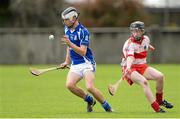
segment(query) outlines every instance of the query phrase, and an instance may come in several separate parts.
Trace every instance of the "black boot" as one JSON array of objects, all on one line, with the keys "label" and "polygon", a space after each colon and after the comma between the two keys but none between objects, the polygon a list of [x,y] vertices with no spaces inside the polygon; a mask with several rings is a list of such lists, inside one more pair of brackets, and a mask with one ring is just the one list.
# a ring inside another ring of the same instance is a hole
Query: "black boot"
[{"label": "black boot", "polygon": [[167,108],[173,108],[173,105],[165,100],[164,100],[158,105],[163,106]]}]

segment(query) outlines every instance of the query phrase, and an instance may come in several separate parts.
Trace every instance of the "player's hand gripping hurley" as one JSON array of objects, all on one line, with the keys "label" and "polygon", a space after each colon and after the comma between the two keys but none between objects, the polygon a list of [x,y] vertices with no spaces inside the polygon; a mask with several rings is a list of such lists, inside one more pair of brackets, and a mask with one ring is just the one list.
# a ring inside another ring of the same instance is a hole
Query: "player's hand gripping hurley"
[{"label": "player's hand gripping hurley", "polygon": [[[35,68],[30,68],[30,71],[32,75],[38,76],[42,74],[46,73],[50,71],[61,69],[65,69],[61,67],[52,67],[50,68],[39,69]],[[64,67],[69,69],[71,67],[68,66]]]},{"label": "player's hand gripping hurley", "polygon": [[108,89],[108,90],[111,96],[112,95],[113,96],[116,92],[119,86],[124,78],[126,74],[126,72],[120,79],[113,84],[109,84]]},{"label": "player's hand gripping hurley", "polygon": [[119,86],[123,79],[123,76],[122,78],[118,80],[115,84],[109,84],[108,89],[108,90],[111,96],[112,95],[113,96],[116,92]]}]

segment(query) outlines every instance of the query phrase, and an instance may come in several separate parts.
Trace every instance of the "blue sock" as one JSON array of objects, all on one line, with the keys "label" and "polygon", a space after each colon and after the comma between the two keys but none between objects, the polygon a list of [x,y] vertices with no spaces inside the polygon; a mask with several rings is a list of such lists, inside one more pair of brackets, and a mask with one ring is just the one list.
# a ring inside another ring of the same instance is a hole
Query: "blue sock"
[{"label": "blue sock", "polygon": [[93,104],[93,97],[87,94],[84,99],[85,101],[91,104]]},{"label": "blue sock", "polygon": [[105,100],[102,104],[102,107],[107,111],[111,110],[111,108],[108,102],[106,101]]}]

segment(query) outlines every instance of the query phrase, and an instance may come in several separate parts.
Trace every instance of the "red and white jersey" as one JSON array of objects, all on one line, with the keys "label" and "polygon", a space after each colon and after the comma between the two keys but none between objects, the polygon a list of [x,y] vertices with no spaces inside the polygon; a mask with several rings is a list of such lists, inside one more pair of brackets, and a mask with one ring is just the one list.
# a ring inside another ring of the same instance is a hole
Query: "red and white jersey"
[{"label": "red and white jersey", "polygon": [[135,38],[131,36],[125,43],[123,47],[123,58],[121,64],[121,66],[126,66],[126,60],[128,56],[133,56],[135,60],[134,59],[133,64],[146,64],[147,60],[146,62],[148,50],[150,43],[149,37],[145,35],[144,35],[141,40],[142,41],[138,41],[134,39]]}]

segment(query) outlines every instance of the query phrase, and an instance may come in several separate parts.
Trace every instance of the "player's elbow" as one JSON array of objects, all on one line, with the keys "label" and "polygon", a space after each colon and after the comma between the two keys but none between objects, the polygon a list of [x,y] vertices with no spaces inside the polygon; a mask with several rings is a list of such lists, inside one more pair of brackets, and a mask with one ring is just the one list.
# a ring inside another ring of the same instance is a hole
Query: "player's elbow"
[{"label": "player's elbow", "polygon": [[127,59],[127,61],[133,62],[134,60],[134,56],[128,56]]},{"label": "player's elbow", "polygon": [[85,56],[87,52],[87,46],[82,45],[80,48],[80,52],[78,53],[82,56]]},{"label": "player's elbow", "polygon": [[80,53],[80,54],[82,57],[86,55],[86,50],[82,50]]},{"label": "player's elbow", "polygon": [[84,56],[86,55],[86,52],[83,52],[79,55]]}]

